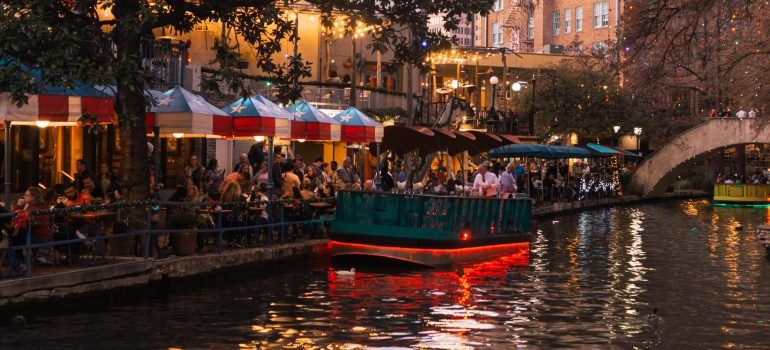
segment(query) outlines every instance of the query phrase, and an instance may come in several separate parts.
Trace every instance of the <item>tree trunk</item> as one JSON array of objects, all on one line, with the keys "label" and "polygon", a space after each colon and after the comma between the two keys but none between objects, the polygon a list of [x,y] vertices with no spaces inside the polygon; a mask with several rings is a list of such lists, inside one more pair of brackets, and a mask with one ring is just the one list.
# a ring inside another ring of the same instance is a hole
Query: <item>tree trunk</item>
[{"label": "tree trunk", "polygon": [[144,80],[139,72],[141,67],[140,40],[141,36],[139,32],[133,28],[123,28],[119,25],[115,29],[115,43],[117,50],[117,58],[122,68],[117,80],[117,110],[118,114],[121,155],[120,165],[124,199],[129,201],[148,200],[150,193],[150,178],[147,143],[145,116]]}]

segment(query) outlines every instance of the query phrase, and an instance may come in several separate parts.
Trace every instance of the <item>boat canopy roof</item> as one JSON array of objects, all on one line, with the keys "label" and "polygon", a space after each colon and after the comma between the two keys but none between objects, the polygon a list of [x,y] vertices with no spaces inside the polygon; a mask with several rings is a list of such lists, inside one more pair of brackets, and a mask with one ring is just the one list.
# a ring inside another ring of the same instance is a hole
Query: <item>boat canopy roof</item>
[{"label": "boat canopy roof", "polygon": [[592,154],[586,149],[581,147],[563,146],[553,146],[537,144],[511,144],[491,150],[490,157],[498,158],[513,157],[541,158],[546,159],[558,159],[581,158],[591,158]]},{"label": "boat canopy roof", "polygon": [[601,145],[593,143],[589,143],[584,146],[594,157],[609,157],[619,155],[623,154],[616,149]]}]

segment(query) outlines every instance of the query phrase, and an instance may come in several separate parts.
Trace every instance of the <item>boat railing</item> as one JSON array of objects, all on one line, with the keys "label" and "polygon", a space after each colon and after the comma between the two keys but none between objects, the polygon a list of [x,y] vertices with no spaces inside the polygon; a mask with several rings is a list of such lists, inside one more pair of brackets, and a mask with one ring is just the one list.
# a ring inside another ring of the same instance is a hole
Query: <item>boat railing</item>
[{"label": "boat railing", "polygon": [[352,191],[339,191],[337,195],[338,202],[337,217],[334,223],[335,229],[345,233],[372,234],[385,230],[395,238],[417,238],[447,240],[466,239],[497,235],[525,233],[530,231],[531,200],[526,198],[503,199],[499,198],[446,196],[426,194]]}]

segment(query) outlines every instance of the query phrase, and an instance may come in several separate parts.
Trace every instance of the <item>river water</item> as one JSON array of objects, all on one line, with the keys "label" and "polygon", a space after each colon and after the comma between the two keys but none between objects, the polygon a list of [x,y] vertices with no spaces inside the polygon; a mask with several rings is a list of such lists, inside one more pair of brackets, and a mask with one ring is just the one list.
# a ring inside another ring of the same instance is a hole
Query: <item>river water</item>
[{"label": "river water", "polygon": [[[354,277],[336,275],[323,263],[261,277],[237,279],[174,292],[165,297],[83,306],[61,312],[29,315],[26,327],[19,329],[0,327],[0,349],[248,349],[269,348],[375,349],[541,349],[564,348],[587,349],[659,349],[770,348],[770,265],[750,228],[768,221],[769,208],[712,207],[708,201],[677,201],[587,211],[538,222],[529,257],[510,256],[448,270],[408,270],[396,269],[357,271]],[[648,316],[657,308],[657,318]]]}]

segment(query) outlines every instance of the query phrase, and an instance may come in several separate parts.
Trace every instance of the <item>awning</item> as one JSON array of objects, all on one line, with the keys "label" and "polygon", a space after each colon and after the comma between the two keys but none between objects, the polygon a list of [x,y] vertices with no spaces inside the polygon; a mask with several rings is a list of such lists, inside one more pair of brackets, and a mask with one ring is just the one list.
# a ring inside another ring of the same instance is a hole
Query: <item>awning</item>
[{"label": "awning", "polygon": [[609,157],[619,155],[622,153],[617,150],[606,146],[592,143],[589,143],[584,146],[594,157]]},{"label": "awning", "polygon": [[341,141],[346,142],[381,142],[383,135],[383,126],[369,117],[355,107],[349,107],[332,118],[341,124]]},{"label": "awning", "polygon": [[513,157],[524,157],[531,158],[554,159],[585,158],[590,158],[592,155],[587,149],[579,147],[561,146],[551,146],[536,144],[510,144],[490,151],[490,157],[496,158]]},{"label": "awning", "polygon": [[259,94],[246,98],[241,98],[233,102],[227,107],[222,109],[233,117],[233,138],[250,138],[256,136],[261,136],[287,138],[291,138],[291,124],[294,119],[293,115]]},{"label": "awning", "polygon": [[[419,148],[426,143],[431,142],[435,134],[430,128],[423,127],[387,126],[383,128],[383,138],[380,146],[382,151],[391,151],[399,155],[403,155]],[[370,148],[370,152],[374,152],[376,145],[371,143]]]},{"label": "awning", "polygon": [[295,120],[292,123],[292,139],[303,139],[313,141],[340,141],[341,137],[341,125],[332,118],[319,110],[304,100],[300,100],[285,109],[292,114]]},{"label": "awning", "polygon": [[456,144],[457,135],[450,131],[441,129],[430,129],[434,134],[430,141],[424,144],[419,148],[420,156],[425,156],[432,153],[442,151],[448,151],[452,146]]},{"label": "awning", "polygon": [[451,146],[448,152],[452,155],[454,155],[468,150],[473,147],[473,146],[476,141],[476,137],[472,133],[465,131],[455,131],[453,132],[456,136],[455,142],[452,148]]},{"label": "awning", "polygon": [[181,87],[178,86],[165,92],[155,100],[155,105],[146,116],[146,125],[148,134],[151,133],[157,117],[160,136],[189,137],[201,137],[224,138],[233,137],[233,121],[231,116],[227,113],[207,102],[204,98]]},{"label": "awning", "polygon": [[470,155],[472,156],[489,151],[496,148],[507,145],[517,143],[518,139],[514,136],[510,135],[501,135],[493,133],[471,130],[467,131],[475,136],[476,140],[468,150]]}]

